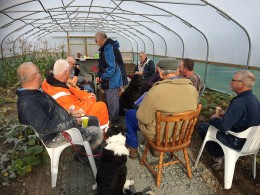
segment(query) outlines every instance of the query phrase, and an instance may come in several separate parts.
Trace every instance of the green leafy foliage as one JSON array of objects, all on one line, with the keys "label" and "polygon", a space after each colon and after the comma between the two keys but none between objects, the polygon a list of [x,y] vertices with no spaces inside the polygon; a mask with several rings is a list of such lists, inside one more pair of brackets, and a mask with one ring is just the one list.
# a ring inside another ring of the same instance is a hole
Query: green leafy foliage
[{"label": "green leafy foliage", "polygon": [[225,111],[228,106],[230,101],[233,97],[232,95],[226,94],[219,92],[214,91],[209,89],[207,89],[202,96],[201,100],[200,101],[202,105],[201,117],[199,118],[203,121],[206,120],[206,121],[210,119],[211,115],[215,113],[215,110],[217,106],[220,106]]},{"label": "green leafy foliage", "polygon": [[18,121],[14,121],[8,123],[5,127],[7,131],[0,137],[4,139],[3,143],[8,150],[0,151],[1,156],[0,161],[0,173],[1,171],[0,180],[3,185],[9,185],[10,179],[16,178],[18,174],[18,176],[23,176],[26,174],[31,172],[33,167],[43,164],[47,163],[48,156],[45,150],[40,141],[34,133],[33,129],[27,126],[19,124]]}]

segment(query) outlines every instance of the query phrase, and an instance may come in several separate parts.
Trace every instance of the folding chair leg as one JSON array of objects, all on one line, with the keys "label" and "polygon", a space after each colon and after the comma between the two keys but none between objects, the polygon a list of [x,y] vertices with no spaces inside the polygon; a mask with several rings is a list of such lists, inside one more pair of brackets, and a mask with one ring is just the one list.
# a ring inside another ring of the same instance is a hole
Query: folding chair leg
[{"label": "folding chair leg", "polygon": [[97,170],[97,169],[94,159],[91,148],[89,142],[85,141],[84,140],[84,145],[86,152],[88,155],[88,159],[91,166],[94,177],[96,178]]}]

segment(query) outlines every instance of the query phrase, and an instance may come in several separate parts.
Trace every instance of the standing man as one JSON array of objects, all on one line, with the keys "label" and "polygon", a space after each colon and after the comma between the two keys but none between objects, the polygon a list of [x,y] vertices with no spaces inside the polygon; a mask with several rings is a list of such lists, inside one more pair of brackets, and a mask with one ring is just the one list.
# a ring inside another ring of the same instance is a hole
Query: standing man
[{"label": "standing man", "polygon": [[[245,139],[236,137],[225,133],[229,130],[235,132],[241,132],[247,129],[252,126],[256,126],[260,125],[260,104],[256,97],[252,94],[252,88],[255,82],[255,77],[250,71],[246,70],[241,70],[235,73],[230,83],[230,88],[238,95],[231,100],[226,112],[221,116],[213,115],[208,123],[201,123],[198,128],[199,133],[203,141],[208,131],[209,125],[212,125],[218,129],[216,137],[225,145],[229,147],[237,150],[241,150],[245,142]],[[221,147],[215,142],[210,141],[206,143],[206,148],[208,152],[212,155],[215,161],[212,168],[216,170],[222,168],[224,159],[224,154]]]},{"label": "standing man", "polygon": [[147,57],[146,53],[142,52],[139,55],[140,62],[139,63],[136,67],[134,71],[136,75],[137,74],[142,75],[144,80],[146,80],[152,76],[155,71],[155,66],[153,61]]},{"label": "standing man", "polygon": [[194,86],[197,90],[199,92],[200,92],[203,85],[203,83],[199,75],[194,72],[194,61],[192,59],[184,58],[181,61],[179,68],[179,71],[181,75],[191,80]]},{"label": "standing man", "polygon": [[114,41],[107,37],[106,33],[102,31],[96,32],[95,39],[96,43],[100,46],[99,51],[99,70],[96,78],[96,82],[101,84],[102,87],[105,92],[106,100],[108,108],[110,121],[111,124],[115,124],[119,119],[119,98],[118,94],[120,87],[128,83],[127,79],[124,65],[121,54],[119,49],[119,45],[118,41]]}]

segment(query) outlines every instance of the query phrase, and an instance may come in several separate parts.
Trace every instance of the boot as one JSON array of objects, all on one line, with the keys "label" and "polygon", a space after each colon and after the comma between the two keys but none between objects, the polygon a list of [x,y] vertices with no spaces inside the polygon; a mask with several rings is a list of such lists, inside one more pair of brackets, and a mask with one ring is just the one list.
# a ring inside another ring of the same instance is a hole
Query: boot
[{"label": "boot", "polygon": [[128,146],[127,147],[129,150],[129,158],[132,159],[136,159],[137,157],[137,148],[133,148]]}]

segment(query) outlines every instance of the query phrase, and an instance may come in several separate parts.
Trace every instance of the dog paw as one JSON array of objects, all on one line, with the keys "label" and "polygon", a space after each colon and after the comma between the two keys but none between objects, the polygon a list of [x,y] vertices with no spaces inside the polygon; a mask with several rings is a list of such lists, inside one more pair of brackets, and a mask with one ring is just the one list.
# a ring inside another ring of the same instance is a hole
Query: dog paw
[{"label": "dog paw", "polygon": [[132,179],[127,179],[124,185],[123,190],[123,191],[128,190],[129,190],[129,189],[131,185],[134,185],[134,180]]},{"label": "dog paw", "polygon": [[96,190],[97,188],[97,183],[96,183],[92,185],[92,190]]}]

